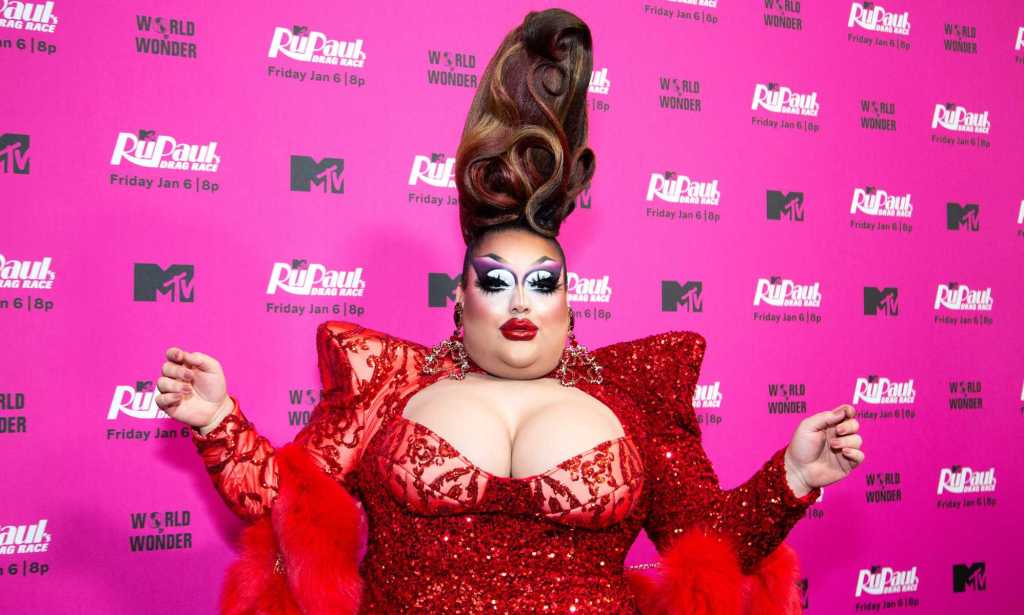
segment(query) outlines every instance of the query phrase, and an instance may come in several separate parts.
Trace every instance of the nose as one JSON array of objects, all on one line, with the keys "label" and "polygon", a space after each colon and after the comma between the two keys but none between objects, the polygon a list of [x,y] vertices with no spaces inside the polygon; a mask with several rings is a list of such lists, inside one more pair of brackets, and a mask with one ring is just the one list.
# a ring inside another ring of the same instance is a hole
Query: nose
[{"label": "nose", "polygon": [[523,284],[518,284],[516,287],[516,291],[512,294],[510,309],[512,313],[519,314],[529,313],[529,307],[525,290]]}]

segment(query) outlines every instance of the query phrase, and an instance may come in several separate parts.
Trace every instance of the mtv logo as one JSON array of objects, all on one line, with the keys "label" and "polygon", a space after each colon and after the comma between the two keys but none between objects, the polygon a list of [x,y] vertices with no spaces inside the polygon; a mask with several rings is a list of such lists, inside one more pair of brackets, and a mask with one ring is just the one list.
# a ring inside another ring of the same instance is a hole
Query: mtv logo
[{"label": "mtv logo", "polygon": [[899,313],[898,294],[898,289],[894,287],[879,288],[875,287],[864,287],[864,314],[872,316],[882,314],[890,316],[897,316]]},{"label": "mtv logo", "polygon": [[957,230],[964,229],[975,232],[979,230],[979,220],[980,208],[978,204],[966,204],[962,206],[954,201],[947,203],[947,230]]},{"label": "mtv logo", "polygon": [[291,155],[291,191],[311,192],[314,185],[321,189],[326,194],[344,194],[344,189],[343,173],[344,169],[344,160],[339,158],[325,158],[318,162],[309,156]]},{"label": "mtv logo", "polygon": [[454,293],[455,289],[461,281],[461,274],[452,277],[445,273],[440,273],[430,272],[428,275],[428,307],[446,307],[449,300],[454,301],[455,297]]},{"label": "mtv logo", "polygon": [[26,134],[6,133],[0,135],[0,173],[29,174],[30,170],[30,159],[29,154],[30,136]]},{"label": "mtv logo", "polygon": [[172,265],[166,269],[152,263],[134,263],[134,301],[158,301],[158,297],[171,302],[194,302],[194,265]]},{"label": "mtv logo", "polygon": [[673,280],[662,280],[662,311],[678,311],[678,306],[683,306],[687,312],[695,313],[703,312],[702,293],[702,281],[689,281],[682,285]]},{"label": "mtv logo", "polygon": [[[576,200],[576,206],[582,209],[592,209],[592,195],[589,187],[579,193]],[[1022,206],[1022,212],[1024,212],[1024,206]]]},{"label": "mtv logo", "polygon": [[785,193],[775,190],[767,190],[767,218],[770,220],[776,220],[787,219],[796,222],[800,222],[804,220],[804,192],[793,192]]},{"label": "mtv logo", "polygon": [[954,564],[953,569],[953,591],[957,593],[965,592],[968,588],[974,591],[982,591],[986,590],[986,566],[985,562],[976,562],[970,565]]}]

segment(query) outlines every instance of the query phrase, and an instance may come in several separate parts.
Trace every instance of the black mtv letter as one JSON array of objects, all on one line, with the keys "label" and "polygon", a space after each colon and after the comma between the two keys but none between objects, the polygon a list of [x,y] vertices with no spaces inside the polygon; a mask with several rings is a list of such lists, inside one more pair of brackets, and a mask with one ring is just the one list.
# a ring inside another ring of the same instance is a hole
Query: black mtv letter
[{"label": "black mtv letter", "polygon": [[662,311],[678,311],[677,306],[682,305],[690,312],[702,312],[702,281],[688,281],[684,286],[672,280],[663,280],[662,285]]},{"label": "black mtv letter", "polygon": [[461,273],[453,278],[444,273],[428,273],[428,307],[445,307],[449,299],[454,300],[454,291],[461,279]]},{"label": "black mtv letter", "polygon": [[29,148],[30,142],[30,136],[25,134],[5,133],[0,136],[0,173],[29,174],[30,170]]},{"label": "black mtv letter", "polygon": [[881,313],[893,316],[898,315],[899,308],[898,299],[898,289],[894,287],[881,288],[871,287],[864,287],[864,315],[877,315]]},{"label": "black mtv letter", "polygon": [[344,194],[344,181],[342,177],[344,166],[344,159],[324,158],[318,163],[311,157],[305,156],[291,155],[291,191],[297,191],[310,192],[314,184],[323,189],[324,193]]},{"label": "black mtv letter", "polygon": [[784,217],[794,221],[802,221],[804,218],[804,211],[803,207],[804,197],[804,192],[793,192],[785,193],[775,190],[767,190],[767,218],[771,220],[780,220]]},{"label": "black mtv letter", "polygon": [[966,204],[962,206],[954,201],[947,203],[947,230],[958,230],[962,228],[972,231],[979,231],[979,226],[980,205],[976,204]]},{"label": "black mtv letter", "polygon": [[135,263],[134,268],[134,301],[157,301],[158,294],[168,298],[172,302],[194,302],[194,290],[193,283],[194,265],[172,265],[165,270],[156,264],[148,263]]},{"label": "black mtv letter", "polygon": [[986,566],[985,562],[976,562],[970,565],[954,564],[953,569],[953,591],[958,593],[965,592],[968,587],[976,591],[982,591],[986,589]]}]

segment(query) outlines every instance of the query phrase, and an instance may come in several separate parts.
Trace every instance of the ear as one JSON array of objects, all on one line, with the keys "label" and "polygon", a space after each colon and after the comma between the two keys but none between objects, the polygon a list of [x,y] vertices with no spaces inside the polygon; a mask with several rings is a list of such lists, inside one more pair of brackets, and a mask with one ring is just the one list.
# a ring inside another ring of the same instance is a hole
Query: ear
[{"label": "ear", "polygon": [[458,303],[463,301],[464,297],[463,289],[461,284],[455,286],[455,302]]}]

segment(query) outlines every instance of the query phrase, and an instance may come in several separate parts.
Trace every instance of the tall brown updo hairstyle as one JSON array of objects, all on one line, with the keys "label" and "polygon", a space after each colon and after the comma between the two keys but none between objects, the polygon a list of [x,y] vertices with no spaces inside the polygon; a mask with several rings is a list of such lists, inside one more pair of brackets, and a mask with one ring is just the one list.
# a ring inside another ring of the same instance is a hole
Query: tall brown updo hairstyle
[{"label": "tall brown updo hairstyle", "polygon": [[588,145],[587,93],[593,64],[590,28],[578,16],[561,9],[528,12],[522,23],[507,35],[487,65],[469,110],[457,152],[455,167],[462,234],[467,247],[463,270],[463,285],[471,251],[488,233],[512,228],[527,229],[554,241],[564,260],[564,254],[556,238],[563,220],[574,210],[576,196],[589,185],[595,169],[595,155]]}]

